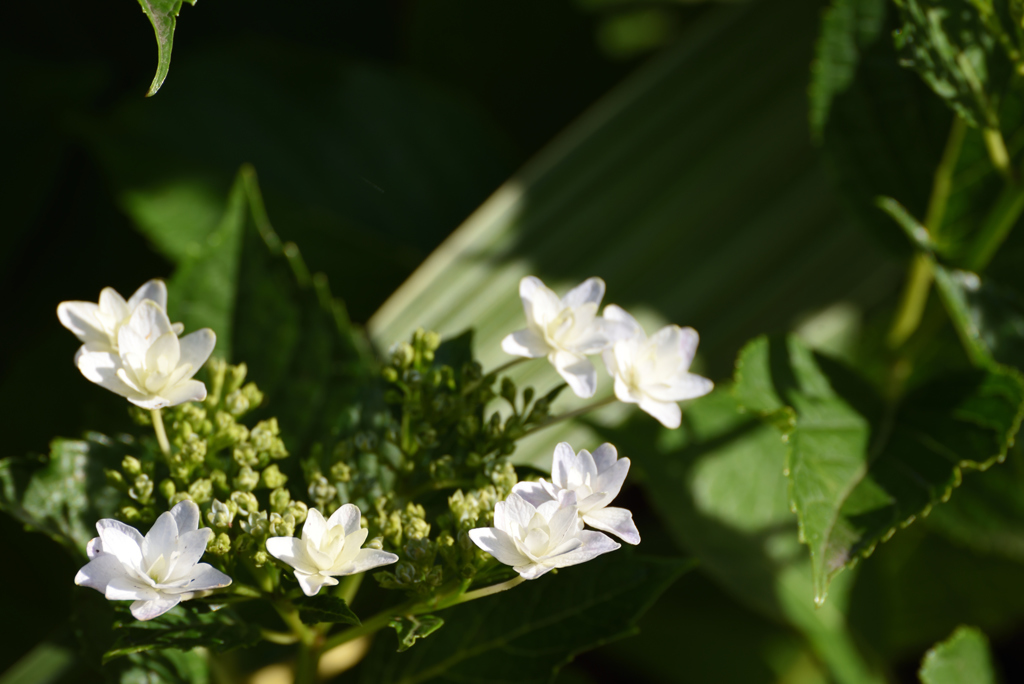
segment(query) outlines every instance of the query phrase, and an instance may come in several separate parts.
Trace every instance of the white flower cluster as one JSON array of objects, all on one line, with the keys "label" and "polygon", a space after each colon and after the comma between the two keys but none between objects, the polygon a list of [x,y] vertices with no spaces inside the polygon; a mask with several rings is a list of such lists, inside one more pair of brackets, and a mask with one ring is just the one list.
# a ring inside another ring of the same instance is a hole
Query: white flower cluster
[{"label": "white flower cluster", "polygon": [[67,301],[59,304],[57,311],[60,322],[83,342],[75,357],[76,365],[87,379],[128,399],[131,403],[146,409],[157,409],[206,398],[206,386],[192,377],[207,360],[215,346],[216,338],[212,329],[202,329],[180,338],[183,327],[180,323],[172,325],[165,312],[167,297],[166,285],[156,278],[142,285],[127,301],[111,287],[100,292],[99,302]]},{"label": "white flower cluster", "polygon": [[534,579],[554,569],[580,564],[602,554],[618,549],[620,545],[605,534],[585,529],[585,524],[615,535],[627,543],[639,544],[640,537],[629,510],[607,506],[618,494],[627,474],[630,463],[629,459],[618,459],[615,447],[606,442],[591,455],[586,449],[576,454],[569,444],[562,442],[555,448],[551,482],[521,482],[515,485],[507,499],[494,505],[494,527],[470,529],[469,536],[474,543],[502,563],[511,566],[524,579]]},{"label": "white flower cluster", "polygon": [[509,334],[502,342],[502,349],[510,354],[530,358],[546,357],[578,397],[592,397],[597,387],[597,371],[587,355],[600,353],[614,382],[615,395],[621,401],[635,404],[669,428],[677,428],[681,421],[681,412],[676,402],[699,397],[711,391],[713,384],[707,379],[689,372],[699,340],[696,330],[672,325],[666,326],[649,338],[634,318],[617,305],[606,306],[602,316],[596,315],[605,291],[605,283],[599,278],[589,278],[560,299],[535,276],[526,276],[519,284],[528,327]]}]

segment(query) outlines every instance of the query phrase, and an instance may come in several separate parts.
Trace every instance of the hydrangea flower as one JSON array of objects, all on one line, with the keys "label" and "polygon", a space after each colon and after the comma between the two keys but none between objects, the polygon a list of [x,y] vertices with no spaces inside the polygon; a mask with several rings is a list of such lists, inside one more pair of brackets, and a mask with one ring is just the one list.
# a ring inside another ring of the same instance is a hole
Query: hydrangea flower
[{"label": "hydrangea flower", "polygon": [[209,357],[215,345],[216,337],[211,329],[202,329],[180,338],[162,308],[153,300],[143,300],[118,330],[118,353],[86,350],[77,357],[77,365],[86,378],[126,398],[132,403],[145,409],[157,409],[190,401],[202,401],[207,396],[204,383],[191,379]]},{"label": "hydrangea flower", "polygon": [[600,352],[629,331],[617,323],[597,316],[598,308],[605,292],[605,283],[600,278],[592,277],[573,289],[561,299],[539,279],[528,275],[520,281],[520,292],[528,327],[510,334],[502,340],[502,350],[512,355],[533,358],[546,357],[578,397],[585,398],[593,396],[597,382],[596,370],[587,355]]},{"label": "hydrangea flower", "polygon": [[[166,310],[167,290],[163,280],[153,279],[141,285],[127,301],[113,288],[107,287],[102,290],[97,303],[81,301],[66,301],[59,304],[57,310],[58,317],[62,325],[76,335],[83,345],[78,352],[79,356],[87,351],[103,351],[116,353],[118,349],[118,333],[120,328],[144,300],[150,300],[162,309]],[[183,329],[182,324],[177,323],[172,327],[179,336]]]},{"label": "hydrangea flower", "polygon": [[295,576],[304,594],[310,596],[317,594],[321,587],[337,585],[339,581],[335,577],[360,573],[380,566],[397,562],[400,558],[395,554],[370,548],[361,548],[369,532],[360,526],[361,513],[359,508],[351,503],[339,507],[326,521],[318,509],[309,509],[300,538],[290,536],[269,538],[265,544],[268,552],[294,569]]},{"label": "hydrangea flower", "polygon": [[620,548],[619,544],[604,534],[584,529],[579,514],[575,492],[564,490],[558,492],[557,498],[535,506],[517,493],[512,491],[506,500],[495,504],[494,527],[471,529],[468,534],[474,543],[502,563],[511,566],[524,579],[534,579],[554,569],[580,564],[600,555]]},{"label": "hydrangea flower", "polygon": [[629,470],[630,462],[628,458],[618,459],[616,447],[609,443],[602,444],[592,455],[586,450],[581,450],[578,455],[566,441],[557,445],[554,452],[551,482],[546,481],[517,483],[512,490],[534,506],[538,506],[557,499],[561,491],[571,491],[576,495],[579,515],[584,522],[592,527],[615,535],[627,543],[635,545],[641,540],[629,509],[607,506],[618,494]]},{"label": "hydrangea flower", "polygon": [[88,543],[87,552],[90,562],[76,573],[75,584],[99,590],[110,600],[131,600],[130,612],[139,620],[149,620],[166,612],[182,601],[190,600],[195,594],[231,585],[231,578],[208,564],[199,562],[214,531],[209,528],[199,529],[200,511],[194,502],[185,500],[160,515],[144,538],[135,528],[113,519],[102,519],[96,525],[99,536]]},{"label": "hydrangea flower", "polygon": [[638,404],[639,408],[652,416],[668,428],[678,428],[681,422],[681,411],[676,402],[702,396],[713,390],[713,383],[708,379],[688,372],[699,342],[698,333],[691,328],[681,328],[675,325],[666,326],[649,338],[634,318],[618,306],[610,305],[604,309],[603,317],[616,322],[632,331],[629,336],[615,342],[612,347],[603,352],[603,358],[609,374],[613,376],[615,395],[622,402]]}]

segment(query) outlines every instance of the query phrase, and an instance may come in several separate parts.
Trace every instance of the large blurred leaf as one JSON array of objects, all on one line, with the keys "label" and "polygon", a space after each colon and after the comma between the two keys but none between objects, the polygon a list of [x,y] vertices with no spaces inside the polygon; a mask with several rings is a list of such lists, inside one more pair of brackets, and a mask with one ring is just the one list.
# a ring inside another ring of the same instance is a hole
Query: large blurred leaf
[{"label": "large blurred leaf", "polygon": [[411,684],[422,681],[527,683],[551,681],[559,669],[580,653],[597,645],[635,633],[635,621],[692,563],[678,560],[643,558],[623,550],[524,585],[479,602],[456,607],[442,613],[446,626],[404,653],[396,655],[394,637],[384,633],[377,638],[361,672],[361,681],[379,684]]},{"label": "large blurred leaf", "polygon": [[262,39],[214,51],[197,51],[176,60],[174,88],[149,101],[133,98],[115,107],[109,118],[81,123],[98,158],[102,161],[119,204],[157,248],[176,263],[206,251],[224,215],[223,203],[239,166],[250,162],[259,173],[268,211],[284,239],[300,244],[312,270],[326,273],[337,291],[351,301],[353,318],[363,321],[449,231],[469,214],[512,170],[511,154],[504,138],[476,106],[410,73],[339,60],[336,55]]},{"label": "large blurred leaf", "polygon": [[[741,342],[765,329],[778,330],[838,299],[848,299],[853,309],[875,302],[895,285],[895,273],[871,242],[844,218],[823,177],[806,125],[806,69],[811,56],[820,8],[814,1],[765,1],[709,9],[672,48],[610,94],[500,190],[448,239],[372,318],[367,327],[381,347],[408,336],[418,325],[435,329],[447,337],[475,327],[476,354],[488,368],[504,362],[499,339],[524,323],[516,283],[531,272],[562,292],[587,277],[598,274],[608,282],[608,301],[631,307],[646,307],[648,325],[667,320],[696,327],[701,332],[701,351],[713,377],[727,371]],[[559,438],[585,444],[594,434],[569,424],[532,436],[520,444],[519,459],[541,463]],[[550,386],[558,380],[543,362],[516,368],[521,381]],[[599,392],[610,392],[610,383],[602,381]]]},{"label": "large blurred leaf", "polygon": [[980,630],[970,627],[960,627],[945,641],[937,645],[925,655],[920,671],[920,677],[923,684],[997,684],[998,680],[986,637]]},{"label": "large blurred leaf", "polygon": [[804,635],[835,680],[844,684],[882,681],[863,658],[846,628],[845,594],[850,578],[842,578],[833,589],[832,600],[817,609],[812,601],[810,564],[797,539],[796,519],[790,509],[785,469],[786,447],[775,429],[762,423],[750,412],[743,412],[728,386],[720,386],[714,392],[688,405],[682,429],[668,433],[638,416],[618,429],[602,429],[602,436],[616,444],[620,452],[632,458],[634,469],[676,541],[700,558],[702,568],[736,598],[769,617],[793,626]]},{"label": "large blurred leaf", "polygon": [[0,460],[0,509],[14,517],[27,526],[48,535],[76,555],[84,558],[86,543],[96,535],[94,525],[97,520],[111,515],[121,495],[107,485],[103,469],[116,467],[128,451],[125,445],[98,433],[90,433],[85,440],[54,439],[49,454],[42,457],[13,457]]},{"label": "large blurred leaf", "polygon": [[814,356],[794,337],[783,339],[759,338],[745,348],[737,365],[737,395],[748,408],[769,416],[788,439],[790,453],[787,462],[792,502],[800,520],[801,538],[810,547],[816,601],[823,601],[831,578],[874,550],[876,545],[944,501],[960,483],[962,469],[985,469],[1004,458],[1024,416],[1024,382],[1016,371],[1000,368],[941,377],[911,392],[897,407],[885,408],[843,368]]},{"label": "large blurred leaf", "polygon": [[167,76],[170,64],[176,20],[184,1],[186,1],[195,6],[195,0],[138,0],[144,12],[149,19],[155,33],[158,49],[158,64],[156,73],[148,91],[147,96],[155,95],[162,85]]},{"label": "large blurred leaf", "polygon": [[214,612],[206,608],[194,608],[183,604],[150,621],[140,621],[129,615],[114,624],[114,646],[103,656],[104,662],[130,654],[151,650],[174,649],[188,651],[197,647],[205,647],[217,653],[245,646],[251,646],[261,641],[259,627],[242,620],[227,607]]}]

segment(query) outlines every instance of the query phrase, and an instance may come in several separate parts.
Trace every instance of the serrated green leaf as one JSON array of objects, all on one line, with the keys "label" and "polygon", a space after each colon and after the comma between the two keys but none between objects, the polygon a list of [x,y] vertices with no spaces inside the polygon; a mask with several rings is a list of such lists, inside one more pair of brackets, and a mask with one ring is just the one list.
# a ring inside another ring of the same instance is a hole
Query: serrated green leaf
[{"label": "serrated green leaf", "polygon": [[321,623],[338,623],[354,625],[361,624],[359,619],[343,599],[323,593],[310,597],[301,597],[292,601],[299,609],[300,620],[307,625],[315,625]]},{"label": "serrated green leaf", "polygon": [[[810,549],[816,602],[823,602],[832,577],[873,551],[876,545],[947,499],[960,482],[963,468],[984,469],[1004,458],[1024,415],[1024,382],[1016,371],[1000,368],[941,377],[912,392],[895,408],[887,411],[847,370],[814,356],[794,337],[783,340],[755,340],[741,355],[745,366],[771,367],[772,392],[792,406],[797,419],[787,434],[789,451],[787,465],[792,503],[800,522],[801,537]],[[754,388],[736,390],[740,398],[768,394],[762,381]],[[752,375],[737,374],[739,384]]]},{"label": "serrated green leaf", "polygon": [[998,680],[995,671],[987,639],[981,631],[972,627],[960,627],[945,641],[937,645],[927,653],[923,659],[919,675],[923,684],[997,684]]},{"label": "serrated green leaf", "polygon": [[[162,85],[168,73],[170,64],[174,33],[176,28],[176,19],[182,7],[183,0],[139,0],[140,5],[152,24],[155,33],[158,49],[158,64],[156,73],[147,93],[147,97],[155,95]],[[196,0],[187,0],[190,4],[195,5]]]},{"label": "serrated green leaf", "polygon": [[822,15],[821,29],[815,49],[815,57],[811,67],[811,82],[809,88],[810,122],[812,134],[818,137],[822,135],[834,97],[845,91],[853,82],[862,51],[879,39],[886,20],[886,3],[882,0],[834,0]]},{"label": "serrated green leaf", "polygon": [[111,516],[121,496],[106,484],[104,469],[116,467],[127,452],[127,446],[98,433],[89,433],[86,440],[54,439],[49,455],[42,457],[14,457],[0,460],[0,508],[26,525],[49,536],[77,556],[84,557],[86,544],[96,535],[95,522],[101,518]]},{"label": "serrated green leaf", "polygon": [[561,570],[556,576],[546,576],[480,601],[454,607],[443,614],[447,626],[406,653],[394,654],[394,641],[377,638],[360,672],[362,682],[410,684],[438,679],[468,683],[494,682],[497,676],[505,683],[547,682],[578,653],[635,632],[636,621],[656,598],[693,564],[685,560],[642,558],[623,549],[581,565]]},{"label": "serrated green leaf", "polygon": [[399,638],[398,652],[403,652],[409,649],[420,639],[428,637],[442,627],[444,623],[444,619],[431,615],[401,617],[391,621],[388,626],[395,630]]},{"label": "serrated green leaf", "polygon": [[114,624],[114,646],[102,657],[105,663],[122,656],[157,649],[176,649],[186,651],[198,647],[204,647],[216,652],[222,652],[236,648],[254,645],[261,640],[260,630],[256,625],[245,622],[227,608],[216,611],[181,605],[152,620],[139,621],[130,616]]},{"label": "serrated green leaf", "polygon": [[845,599],[852,582],[840,577],[828,603],[816,608],[809,599],[812,590],[810,563],[797,538],[797,521],[790,509],[787,478],[784,474],[787,449],[777,429],[758,420],[754,412],[744,410],[727,384],[719,384],[712,393],[689,404],[680,430],[665,431],[638,416],[619,428],[600,428],[601,437],[617,445],[620,454],[628,455],[634,464],[631,473],[641,482],[676,541],[699,558],[700,567],[737,599],[773,620],[792,626],[803,635],[829,670],[834,681],[849,684],[885,681],[863,658],[846,626]]}]

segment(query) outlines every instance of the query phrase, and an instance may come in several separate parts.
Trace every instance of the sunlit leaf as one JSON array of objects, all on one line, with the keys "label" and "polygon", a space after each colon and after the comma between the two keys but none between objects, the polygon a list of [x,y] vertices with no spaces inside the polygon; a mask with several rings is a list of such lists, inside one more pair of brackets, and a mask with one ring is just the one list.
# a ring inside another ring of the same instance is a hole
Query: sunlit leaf
[{"label": "sunlit leaf", "polygon": [[987,639],[980,630],[970,627],[960,627],[945,641],[937,645],[925,655],[919,674],[923,684],[997,684],[998,681]]}]

